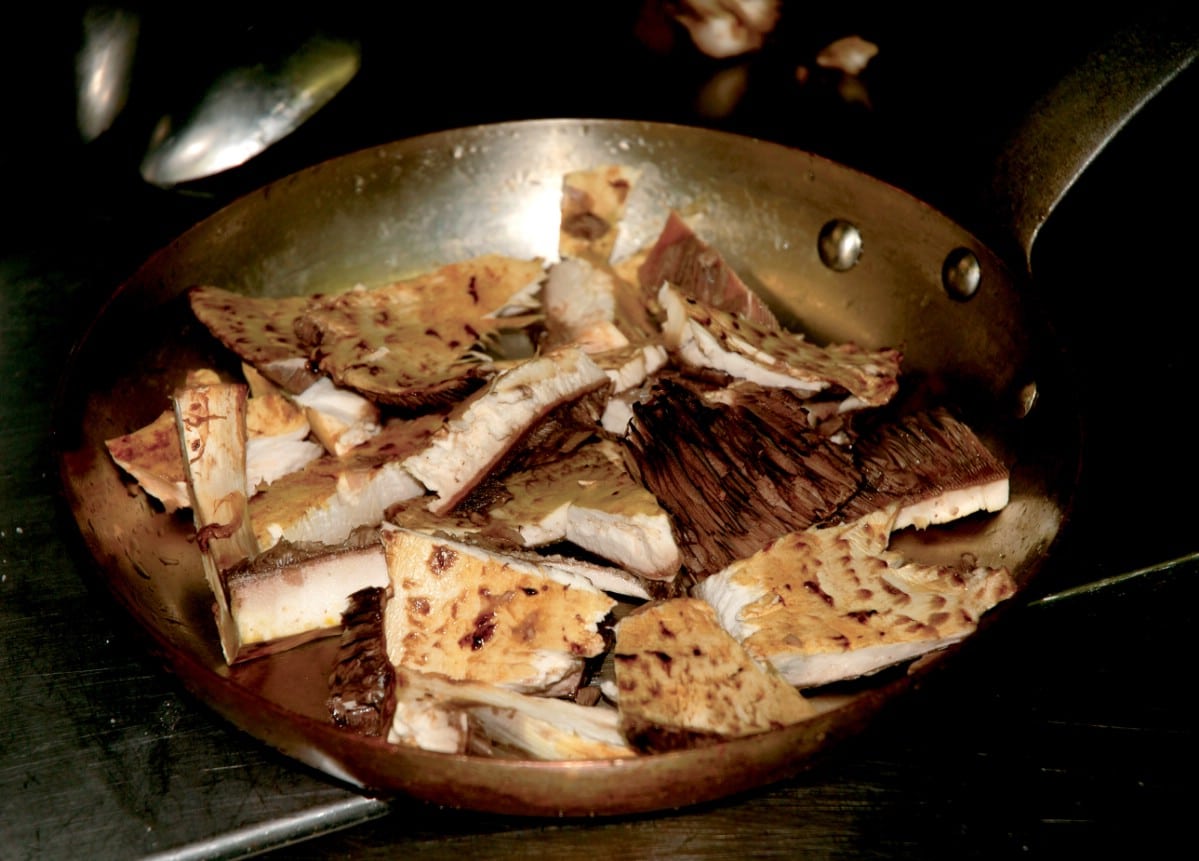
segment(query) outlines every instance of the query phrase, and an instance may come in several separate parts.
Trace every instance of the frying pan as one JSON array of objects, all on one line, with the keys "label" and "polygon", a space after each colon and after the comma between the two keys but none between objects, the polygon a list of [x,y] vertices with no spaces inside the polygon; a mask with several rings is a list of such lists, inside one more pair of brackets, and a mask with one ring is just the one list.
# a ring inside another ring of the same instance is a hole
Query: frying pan
[{"label": "frying pan", "polygon": [[[56,424],[64,491],[85,542],[114,594],[148,635],[156,653],[195,695],[242,729],[304,763],[371,793],[398,794],[475,810],[536,815],[618,814],[682,807],[795,775],[830,745],[860,730],[882,707],[960,651],[958,646],[818,699],[818,717],[798,725],[705,748],[617,761],[538,762],[457,756],[401,748],[341,731],[329,722],[324,703],[335,638],[230,669],[220,654],[189,515],[163,513],[121,475],[106,453],[103,441],[146,424],[162,411],[187,369],[202,365],[233,370],[230,358],[191,316],[183,292],[194,284],[214,284],[260,297],[336,291],[357,283],[376,285],[485,252],[555,258],[562,173],[618,161],[641,168],[616,252],[619,257],[652,242],[672,207],[693,216],[698,230],[788,323],[818,340],[903,349],[906,388],[914,398],[951,404],[1012,469],[1012,503],[998,515],[896,537],[896,548],[921,561],[951,564],[968,555],[982,565],[1007,566],[1023,589],[1048,562],[1068,516],[1080,465],[1078,410],[1049,320],[1040,308],[1027,267],[1033,239],[1052,206],[1111,133],[1196,53],[1189,36],[1150,43],[1139,37],[1119,47],[1121,85],[1104,84],[1111,115],[1084,114],[1094,132],[1064,148],[1040,150],[1033,138],[1063,128],[1035,110],[997,184],[1000,221],[1014,227],[1011,252],[997,253],[944,215],[899,189],[813,154],[712,130],[646,122],[566,119],[505,123],[446,131],[353,153],[284,178],[227,206],[154,255],[115,292],[71,358]],[[999,625],[1017,598],[984,617],[984,626]],[[1098,66],[1078,70],[1093,85]]]}]

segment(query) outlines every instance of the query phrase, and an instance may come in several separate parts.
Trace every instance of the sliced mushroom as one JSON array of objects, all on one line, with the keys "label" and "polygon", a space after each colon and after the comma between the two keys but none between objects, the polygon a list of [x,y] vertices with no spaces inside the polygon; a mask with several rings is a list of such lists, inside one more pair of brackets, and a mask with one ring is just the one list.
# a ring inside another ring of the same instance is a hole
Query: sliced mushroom
[{"label": "sliced mushroom", "polygon": [[785,331],[773,331],[722,311],[702,301],[684,296],[669,284],[663,284],[657,298],[668,316],[663,330],[667,345],[684,364],[699,369],[712,369],[766,386],[785,387],[813,395],[831,389],[848,393],[838,408],[842,411],[887,404],[898,390],[900,353],[893,349],[870,351],[852,344],[839,344],[822,347],[810,343],[801,335]]},{"label": "sliced mushroom", "polygon": [[497,376],[484,391],[459,406],[423,450],[404,459],[404,467],[438,496],[428,506],[437,513],[449,512],[530,432],[536,423],[560,406],[607,387],[610,381],[604,371],[575,346],[551,351],[518,364]]},{"label": "sliced mushroom", "polygon": [[670,580],[677,574],[682,559],[674,538],[670,519],[653,495],[632,479],[625,468],[621,451],[615,443],[602,440],[583,447],[568,457],[505,477],[502,484],[511,498],[489,511],[490,518],[508,526],[520,536],[526,546],[537,547],[566,540],[602,558],[650,579]]},{"label": "sliced mushroom", "polygon": [[466,543],[400,528],[388,528],[382,532],[392,592],[386,610],[385,634],[390,659],[395,667],[442,673],[453,678],[483,681],[524,692],[553,696],[571,694],[580,682],[585,659],[602,653],[605,644],[598,628],[616,602],[584,580],[556,569],[496,554]]},{"label": "sliced mushroom", "polygon": [[978,567],[949,568],[913,564],[886,547],[900,506],[896,504],[844,525],[810,529],[780,537],[767,548],[702,581],[692,592],[713,605],[722,625],[759,661],[771,663],[791,685],[810,687],[865,675],[957,642],[975,630],[982,613],[1014,594],[1015,583],[1007,570]]},{"label": "sliced mushroom", "polygon": [[225,656],[231,664],[283,651],[320,637],[340,633],[344,615],[350,608],[352,595],[367,588],[386,588],[389,583],[382,545],[375,530],[367,528],[353,532],[346,541],[336,546],[314,543],[294,544],[282,542],[252,559],[248,559],[221,572],[220,578],[229,609],[229,623],[236,633],[237,651]]},{"label": "sliced mushroom", "polygon": [[641,752],[649,753],[701,746],[779,728],[805,720],[815,714],[815,709],[796,689],[759,664],[720,625],[711,606],[695,598],[677,598],[640,607],[621,620],[616,629],[614,660],[621,730],[630,743]]},{"label": "sliced mushroom", "polygon": [[222,580],[223,571],[257,555],[258,548],[249,517],[246,472],[246,412],[247,386],[239,384],[217,384],[183,388],[173,395],[174,412],[186,471],[197,542],[205,575],[216,601],[216,618],[222,649],[227,661],[235,660],[241,649],[239,633],[230,611],[229,598]]},{"label": "sliced mushroom", "polygon": [[373,289],[357,288],[338,295],[314,298],[296,324],[303,341],[311,347],[321,369],[341,387],[352,389],[373,400],[418,412],[444,407],[480,385],[494,370],[479,349],[503,330],[525,327],[536,319],[536,294],[544,277],[542,260],[515,260],[494,254],[448,265],[408,280]]},{"label": "sliced mushroom", "polygon": [[413,419],[395,419],[387,423],[378,434],[342,457],[327,455],[314,461],[301,470],[282,477],[251,499],[250,510],[255,535],[263,548],[270,547],[283,538],[293,542],[318,542],[331,545],[339,544],[358,526],[380,524],[388,506],[424,495],[426,489],[402,467],[401,460],[423,448],[442,422],[438,416],[423,416]]}]

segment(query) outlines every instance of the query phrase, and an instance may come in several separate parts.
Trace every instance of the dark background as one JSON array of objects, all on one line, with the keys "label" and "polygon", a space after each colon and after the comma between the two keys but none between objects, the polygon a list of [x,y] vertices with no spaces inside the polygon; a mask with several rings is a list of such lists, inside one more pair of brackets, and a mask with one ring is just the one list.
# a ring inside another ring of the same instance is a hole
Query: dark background
[{"label": "dark background", "polygon": [[[320,14],[228,2],[163,10],[147,4],[129,106],[107,134],[85,145],[75,128],[73,66],[83,5],[13,11],[0,31],[6,104],[0,110],[0,607],[0,857],[129,857],[170,849],[202,855],[278,845],[267,824],[300,815],[286,836],[383,815],[373,822],[281,852],[288,857],[455,857],[464,853],[550,857],[582,851],[677,857],[919,857],[1006,856],[1135,847],[1152,852],[1188,835],[1196,751],[1188,681],[1196,592],[1194,563],[1060,605],[1030,608],[972,646],[971,656],[810,773],[781,785],[700,809],[600,823],[543,823],[367,802],[232,731],[174,685],[65,536],[73,526],[58,507],[49,404],[70,348],[107,295],[153,250],[239,194],[319,160],[408,135],[480,122],[550,116],[643,118],[715,126],[777,140],[841,160],[903,187],[972,226],[984,218],[973,203],[997,148],[1036,94],[1121,20],[1157,11],[1153,3],[1046,20],[1042,3],[974,4],[952,13],[897,4],[821,10],[784,1],[781,23],[759,53],[720,62],[698,54],[677,27],[648,28],[641,2],[403,5],[385,15],[351,3]],[[1121,573],[1199,549],[1190,500],[1199,472],[1192,450],[1193,326],[1197,83],[1192,69],[1154,102],[1095,164],[1050,222],[1036,247],[1035,272],[1079,375],[1087,422],[1084,474],[1073,522],[1042,592]],[[360,40],[363,70],[335,100],[292,136],[230,174],[167,192],[142,183],[136,169],[155,121],[199,92],[222,68],[268,54],[317,29]],[[881,50],[861,78],[869,104],[840,97],[836,78],[811,64],[819,47],[850,33],[874,41]],[[698,107],[712,77],[743,66],[748,89],[729,113],[717,116]],[[326,820],[308,814],[322,804],[336,812]]]}]

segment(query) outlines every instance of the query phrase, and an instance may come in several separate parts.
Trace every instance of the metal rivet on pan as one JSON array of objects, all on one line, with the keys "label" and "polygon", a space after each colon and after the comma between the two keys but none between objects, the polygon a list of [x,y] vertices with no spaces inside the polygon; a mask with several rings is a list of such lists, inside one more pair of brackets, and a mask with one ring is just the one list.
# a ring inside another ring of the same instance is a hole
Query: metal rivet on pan
[{"label": "metal rivet on pan", "polygon": [[820,258],[830,269],[841,272],[849,270],[857,263],[862,251],[862,239],[860,231],[853,225],[843,220],[834,220],[827,223],[822,229],[819,236],[818,247]]},{"label": "metal rivet on pan", "polygon": [[942,271],[943,286],[952,298],[964,301],[971,298],[979,287],[982,275],[981,266],[976,255],[968,248],[960,247],[950,253],[945,260]]}]

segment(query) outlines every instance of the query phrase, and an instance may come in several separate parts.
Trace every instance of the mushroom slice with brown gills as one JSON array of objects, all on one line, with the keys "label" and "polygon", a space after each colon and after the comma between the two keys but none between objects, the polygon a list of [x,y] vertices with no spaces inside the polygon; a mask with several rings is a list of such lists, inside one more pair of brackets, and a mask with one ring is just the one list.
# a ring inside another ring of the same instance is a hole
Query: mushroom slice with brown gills
[{"label": "mushroom slice with brown gills", "polygon": [[221,580],[228,604],[230,622],[236,633],[237,653],[226,657],[230,664],[284,651],[314,639],[337,634],[341,629],[343,615],[350,607],[350,596],[364,588],[387,588],[389,583],[383,549],[375,529],[363,526],[338,545],[281,542],[252,559],[247,559],[221,572]]},{"label": "mushroom slice with brown gills", "polygon": [[462,542],[397,528],[387,528],[382,532],[392,593],[387,603],[385,630],[389,656],[395,667],[442,673],[450,677],[488,682],[523,692],[551,696],[569,695],[579,686],[586,659],[602,653],[605,644],[598,628],[616,602],[585,580],[553,568],[507,557]]},{"label": "mushroom slice with brown gills", "polygon": [[612,438],[623,437],[633,416],[632,405],[646,398],[648,382],[652,376],[667,365],[669,358],[665,348],[656,344],[638,347],[633,346],[596,355],[592,357],[605,371],[613,382],[612,392],[605,403],[600,423],[605,433]]},{"label": "mushroom slice with brown gills", "polygon": [[660,235],[637,270],[638,283],[645,291],[658,291],[664,283],[671,283],[684,294],[707,305],[756,324],[769,331],[777,331],[781,328],[775,315],[758,295],[748,287],[717,251],[701,240],[677,212],[672,210]]},{"label": "mushroom slice with brown gills", "polygon": [[487,255],[445,266],[415,278],[372,289],[357,287],[341,294],[314,298],[297,322],[297,332],[311,348],[321,370],[342,386],[356,391],[372,400],[414,411],[428,411],[448,406],[481,384],[495,369],[479,351],[504,331],[526,327],[538,318],[536,294],[545,275],[541,259],[521,260],[495,255]]},{"label": "mushroom slice with brown gills", "polygon": [[[450,511],[527,437],[535,432],[535,426],[558,408],[609,387],[609,377],[583,351],[575,347],[564,347],[516,364],[495,377],[486,388],[459,405],[425,448],[403,460],[404,467],[438,497],[428,504],[432,512],[441,513]],[[594,424],[583,433],[588,434],[597,428]],[[561,451],[561,445],[555,445],[552,452]]]},{"label": "mushroom slice with brown gills", "polygon": [[333,722],[338,726],[363,735],[382,737],[388,732],[396,705],[395,690],[396,684],[395,671],[387,656],[384,635],[384,610],[387,586],[369,586],[351,594],[341,620],[342,625],[335,666],[329,678],[328,709]]},{"label": "mushroom slice with brown gills", "polygon": [[631,744],[642,752],[651,753],[701,746],[792,725],[813,716],[817,709],[770,668],[755,661],[740,644],[721,627],[711,606],[695,598],[678,598],[644,605],[623,618],[616,627],[614,663],[621,731]]},{"label": "mushroom slice with brown gills", "polygon": [[530,548],[566,541],[649,579],[670,580],[678,573],[681,562],[670,519],[654,496],[629,476],[618,444],[600,439],[561,459],[506,476],[501,482],[511,498],[488,512],[491,519],[510,526]]},{"label": "mushroom slice with brown gills", "polygon": [[898,390],[898,378],[901,356],[895,349],[867,350],[853,344],[837,344],[821,347],[811,343],[800,334],[769,328],[720,310],[703,301],[685,296],[669,284],[664,284],[657,295],[666,315],[663,331],[667,347],[687,366],[718,371],[765,386],[789,388],[811,396],[831,392],[844,393],[838,408],[841,412],[868,406],[880,406],[889,402]]},{"label": "mushroom slice with brown gills", "polygon": [[224,572],[244,560],[257,556],[258,548],[250,522],[245,467],[247,386],[240,384],[216,384],[183,388],[174,393],[172,400],[186,471],[197,542],[206,579],[215,598],[217,624],[222,650],[227,661],[235,661],[242,648],[238,631],[230,611],[229,597],[223,579]]},{"label": "mushroom slice with brown gills", "polygon": [[564,175],[562,186],[559,252],[562,259],[584,257],[597,261],[606,261],[610,259],[619,235],[619,223],[623,218],[628,197],[641,171],[625,165],[613,164],[590,169],[569,172]]},{"label": "mushroom slice with brown gills", "polygon": [[927,566],[909,561],[886,548],[899,507],[897,503],[844,525],[811,529],[782,536],[765,549],[700,582],[692,592],[714,606],[721,623],[755,659],[772,664],[786,681],[803,689],[870,674],[959,641],[975,630],[981,614],[1015,593],[1015,583],[1005,568]]},{"label": "mushroom slice with brown gills", "polygon": [[671,517],[686,569],[697,578],[716,572],[736,560],[754,554],[779,535],[806,528],[835,515],[859,489],[861,477],[850,450],[810,427],[801,401],[782,391],[778,407],[769,413],[749,408],[748,402],[707,397],[713,390],[702,382],[677,374],[662,374],[655,378],[651,397],[633,406],[634,416],[624,440],[626,462],[632,475],[655,496]]},{"label": "mushroom slice with brown gills", "polygon": [[189,289],[188,297],[193,313],[224,346],[257,369],[268,379],[289,393],[298,394],[306,389],[320,377],[309,368],[307,347],[295,333],[295,322],[311,300],[306,296],[274,298],[248,296],[215,286],[203,285]]},{"label": "mushroom slice with brown gills", "polygon": [[1006,506],[1009,500],[1009,472],[969,427],[941,407],[882,422],[859,438],[854,448],[863,476],[863,489],[850,500],[839,514],[840,519],[852,520],[897,501],[902,504],[892,529],[897,530],[913,525],[920,529],[947,522],[979,512],[995,512]]},{"label": "mushroom slice with brown gills", "polygon": [[401,460],[422,448],[441,425],[440,416],[427,415],[409,419],[392,419],[373,437],[341,457],[326,454],[298,471],[278,479],[251,500],[250,514],[255,534],[261,546],[267,549],[283,538],[293,542],[318,542],[329,545],[339,544],[355,527],[380,524],[388,507],[402,501],[424,496],[425,488],[402,467]]}]

